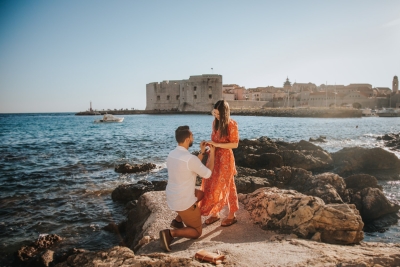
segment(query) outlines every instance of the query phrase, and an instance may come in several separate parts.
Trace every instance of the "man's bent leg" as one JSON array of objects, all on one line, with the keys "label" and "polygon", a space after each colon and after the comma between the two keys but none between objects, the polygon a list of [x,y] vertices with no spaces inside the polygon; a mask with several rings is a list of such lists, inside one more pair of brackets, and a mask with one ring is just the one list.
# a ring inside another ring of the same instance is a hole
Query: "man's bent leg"
[{"label": "man's bent leg", "polygon": [[182,221],[182,219],[179,214],[178,214],[172,222],[171,221],[170,227],[174,228],[175,229],[180,229],[185,227]]},{"label": "man's bent leg", "polygon": [[204,192],[200,190],[196,189],[195,190],[195,195],[197,199],[197,202],[199,202],[203,199],[204,195]]},{"label": "man's bent leg", "polygon": [[191,238],[195,239],[200,237],[202,233],[202,229],[201,214],[199,207],[198,207],[196,203],[184,211],[178,211],[178,215],[179,215],[186,226],[186,227],[179,229],[171,230],[171,235],[174,237],[182,237]]}]

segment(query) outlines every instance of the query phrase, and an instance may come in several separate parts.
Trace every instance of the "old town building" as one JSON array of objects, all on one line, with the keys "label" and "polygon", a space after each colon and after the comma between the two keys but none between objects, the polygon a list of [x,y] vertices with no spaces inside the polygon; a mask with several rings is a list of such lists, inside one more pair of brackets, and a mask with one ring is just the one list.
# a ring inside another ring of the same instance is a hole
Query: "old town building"
[{"label": "old town building", "polygon": [[385,87],[374,87],[370,84],[362,83],[357,83],[346,85],[334,85],[322,84],[318,87],[313,83],[291,83],[288,76],[282,87],[267,86],[265,87],[247,88],[236,84],[222,84],[222,75],[210,74],[202,74],[204,75],[191,76],[186,80],[174,80],[150,83],[146,85],[146,110],[166,110],[189,111],[207,111],[211,110],[215,102],[221,99],[227,100],[233,109],[246,109],[276,107],[344,107],[367,108],[400,107],[400,93],[398,89],[398,77],[394,76],[392,83],[392,89]]}]

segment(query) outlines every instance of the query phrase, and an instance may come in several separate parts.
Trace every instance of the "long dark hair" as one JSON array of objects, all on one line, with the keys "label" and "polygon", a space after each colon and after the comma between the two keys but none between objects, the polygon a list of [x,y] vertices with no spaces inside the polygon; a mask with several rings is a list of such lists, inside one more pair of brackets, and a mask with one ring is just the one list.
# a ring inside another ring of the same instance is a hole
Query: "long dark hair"
[{"label": "long dark hair", "polygon": [[220,137],[224,137],[228,136],[228,126],[230,118],[230,110],[228,102],[224,100],[220,100],[215,103],[214,108],[215,109],[219,110],[219,114],[220,120],[219,120],[215,118],[214,123],[214,130],[216,131],[220,130]]}]

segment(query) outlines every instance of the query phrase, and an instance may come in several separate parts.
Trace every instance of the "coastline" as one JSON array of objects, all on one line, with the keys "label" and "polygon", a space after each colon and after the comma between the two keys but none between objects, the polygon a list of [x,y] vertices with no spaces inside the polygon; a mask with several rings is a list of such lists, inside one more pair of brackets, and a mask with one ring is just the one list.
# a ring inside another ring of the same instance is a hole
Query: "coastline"
[{"label": "coastline", "polygon": [[[362,111],[357,109],[341,108],[332,109],[330,108],[264,108],[260,109],[231,109],[231,115],[248,116],[259,116],[282,117],[302,117],[325,118],[362,118]],[[84,116],[103,115],[107,113],[115,115],[130,115],[145,114],[152,115],[175,114],[210,114],[210,112],[200,111],[187,111],[165,110],[111,110],[107,111],[95,111],[101,114],[95,114],[95,112],[87,111],[79,112],[74,115],[79,116]]]},{"label": "coastline", "polygon": [[[248,251],[250,255],[252,248],[256,249],[260,248],[260,250],[270,250],[271,252],[269,256],[273,256],[273,254],[278,254],[280,250],[273,250],[274,247],[281,244],[284,245],[287,250],[295,249],[299,248],[297,246],[293,246],[293,244],[288,244],[291,245],[286,248],[287,242],[300,242],[308,246],[315,246],[315,248],[322,247],[330,250],[341,249],[346,250],[346,246],[334,245],[327,245],[323,244],[313,241],[301,239],[294,237],[288,236],[283,237],[284,238],[281,243],[279,240],[282,236],[279,233],[269,232],[265,234],[272,234],[271,238],[266,237],[265,240],[260,241],[260,242],[252,240],[245,242],[238,237],[237,241],[233,242],[227,242],[224,244],[215,244],[215,246],[211,246],[215,249],[221,250],[222,249],[226,249],[231,260],[240,256],[244,256],[239,253],[243,248],[243,251]],[[121,125],[121,127],[115,128],[119,130],[129,129],[129,133],[132,131],[132,135],[128,136],[136,136],[139,131],[140,133],[140,128],[135,132],[130,129],[133,124],[139,125],[143,125],[143,121],[166,121],[170,117],[171,117],[171,120],[181,122],[189,119],[187,118],[193,117],[193,120],[203,120],[206,122],[199,125],[207,124],[210,119],[209,116],[196,116],[198,115],[193,116],[187,115],[187,116],[128,116],[126,125]],[[195,242],[194,241],[193,246],[186,247],[188,243],[186,239],[181,241],[186,243],[181,245],[186,249],[181,251],[175,255],[187,253],[187,257],[185,256],[184,258],[190,258],[197,249],[204,247],[203,242],[212,242],[217,239],[221,241],[221,243],[224,238],[225,242],[224,234],[230,234],[225,229],[221,232],[221,230],[216,224],[215,227],[208,227],[207,231],[205,231],[205,235],[208,233],[212,233],[208,236],[205,236],[201,239],[199,243]],[[111,132],[110,128],[111,129],[116,129],[111,127],[93,127],[93,131],[90,133],[92,119],[93,117],[74,118],[72,117],[73,113],[70,113],[67,119],[62,118],[63,121],[72,121],[82,126],[81,128],[77,127],[73,127],[76,129],[76,132],[80,132],[82,128],[82,130],[89,131],[90,136],[98,136],[98,139],[94,140],[103,140],[105,137],[107,132]],[[256,177],[261,175],[261,172],[254,173],[247,170],[247,173],[241,172],[243,174],[240,181],[241,188],[248,189],[253,189],[253,187],[261,185],[261,182],[269,182],[261,177]],[[247,150],[242,153],[238,150],[239,153],[236,158],[239,160],[246,165],[247,165],[253,162],[258,163],[258,159],[256,151],[253,151],[254,145],[247,145],[245,140],[243,140],[244,147],[248,147],[252,149],[251,153]],[[295,119],[285,118],[287,120],[298,121],[302,121],[301,125],[308,121],[313,122],[317,122],[325,125],[325,121],[332,121],[336,123],[326,128],[337,128],[339,124],[344,124],[345,127],[350,126],[349,128],[354,129],[351,123],[346,125],[346,121],[350,121],[354,124],[354,120],[351,119],[347,120],[324,120],[316,119],[318,120],[308,119]],[[239,116],[237,120],[241,120],[244,126],[246,121],[250,121],[255,120],[251,124],[256,125],[261,125],[261,122],[266,120],[269,121],[274,121],[278,124],[285,120],[284,118],[269,118],[269,119],[261,117],[247,117]],[[385,123],[383,119],[373,118],[371,119],[357,120],[357,125],[361,125],[358,130],[362,130],[369,127],[370,123],[379,124]],[[287,144],[286,145],[281,141],[274,145],[277,145],[281,146],[285,145],[289,150],[297,150],[301,152],[306,148],[311,148],[314,146],[303,144],[301,148],[295,149],[297,147],[293,147],[293,145]],[[292,155],[296,155],[296,159],[297,158],[301,159],[297,156],[301,156],[297,152],[293,154],[291,151],[287,152],[273,153],[285,156],[281,159],[285,162],[289,159],[293,159]],[[95,143],[91,142],[88,142],[83,138],[81,143],[76,143],[76,147],[80,146],[85,143],[87,145],[82,147],[82,151],[86,151],[88,147],[89,149]],[[370,241],[360,243],[362,248],[367,248],[365,252],[369,250],[375,253],[379,251],[372,251],[376,249],[370,246]],[[81,247],[79,245],[75,248],[86,249],[95,253],[103,253],[99,251],[110,247],[103,247],[99,249],[95,248],[94,250],[93,248]],[[243,226],[244,229],[247,229],[251,226],[245,222],[242,217],[239,223],[232,229],[237,230],[237,226]],[[83,160],[86,159],[82,157],[82,160],[77,167],[82,165],[80,164],[84,164],[87,171],[94,167],[88,162]],[[274,260],[275,258],[271,257],[268,262],[271,266],[276,265],[280,263],[285,264],[284,262],[281,262],[279,258]],[[107,231],[101,231],[99,226],[105,225],[100,223],[98,227],[96,225],[97,237],[105,232],[111,236],[112,234]],[[267,156],[271,156],[271,159],[277,159],[272,162],[275,162],[279,158],[278,156],[272,157],[271,152],[273,152],[272,149],[262,149],[260,146],[260,153],[267,150],[270,152]],[[313,165],[307,164],[307,168],[311,167],[319,169],[320,163],[323,163],[319,161],[312,161]],[[49,124],[50,128],[46,128],[49,132],[58,127],[61,127],[56,123]],[[119,141],[115,143],[117,143],[129,148],[129,149],[134,150],[135,146],[129,146],[129,143],[123,143]],[[102,195],[110,194],[109,193],[111,189],[99,191],[96,190],[95,192],[96,196],[100,191]],[[151,246],[154,245],[158,252],[154,253],[159,253],[159,244],[155,239]],[[319,136],[316,134],[324,134],[324,132],[317,131],[311,135],[307,132],[307,136]],[[44,119],[50,119],[50,122],[57,122],[62,121],[57,118],[53,118],[49,117]],[[98,147],[95,151],[96,153],[104,150],[104,145]],[[310,249],[303,253],[311,252],[309,253],[315,253],[313,252],[319,253],[319,250]],[[241,258],[241,263],[248,263],[249,258],[243,257],[245,258]],[[118,244],[118,236],[119,236],[118,232],[114,235],[116,236],[115,241],[112,245]],[[14,158],[10,156],[6,156],[6,160],[10,161],[15,162]],[[102,166],[108,169],[112,167],[111,164],[102,164]],[[110,176],[114,177],[113,180],[118,180],[118,176],[120,178],[119,174],[115,175],[110,174]],[[64,238],[66,243],[70,242],[67,235],[61,236]],[[261,161],[266,158],[267,155],[259,154]],[[85,245],[90,242],[94,242],[89,240],[89,241],[85,240],[81,245]],[[317,264],[317,259],[311,258],[306,259],[311,261],[315,260],[314,264]],[[107,161],[102,158],[98,158],[96,161],[102,162]],[[297,164],[302,163],[307,163],[302,160],[296,160]],[[386,247],[393,246],[388,239],[389,243],[385,242],[383,244],[391,244]],[[297,129],[301,129],[297,126],[293,129],[294,133]],[[168,227],[168,219],[163,227]],[[382,139],[387,141],[388,137],[383,136]],[[158,161],[151,156],[151,161]],[[71,148],[71,145],[69,142],[66,147]],[[354,163],[350,166],[355,168],[355,165],[359,165]],[[249,133],[252,130],[243,126],[243,129],[249,129]],[[331,136],[328,135],[328,142],[330,142]],[[74,154],[83,153],[79,151],[74,152]],[[113,221],[117,222],[122,222],[122,219]],[[68,126],[74,126],[74,125],[67,124],[68,128],[73,128]],[[18,156],[20,154],[9,154],[14,156]],[[135,251],[135,257],[140,257]],[[305,262],[299,260],[299,265]],[[62,160],[66,157],[63,154],[61,158]],[[43,120],[43,118],[39,116],[38,120]],[[279,239],[275,240],[275,236],[279,236]],[[398,244],[394,245],[397,249],[399,248]],[[370,139],[375,139],[375,137],[367,137]],[[318,158],[321,158],[323,156],[318,154]],[[166,176],[164,175],[157,175],[156,177]],[[114,258],[110,257],[110,260],[117,260]],[[95,197],[93,202],[96,202],[97,197]],[[132,157],[130,154],[126,155],[130,158]],[[96,178],[102,176],[96,174]],[[55,256],[55,262],[59,262]],[[59,139],[64,142],[68,140]],[[20,167],[24,164],[22,160]],[[386,133],[390,132],[389,130],[385,130]],[[308,139],[303,137],[302,135],[301,139]],[[341,136],[341,140],[346,137]],[[137,139],[132,139],[137,143]],[[89,182],[93,182],[93,179],[89,180]],[[71,213],[66,213],[63,215],[68,215]],[[64,246],[61,242],[59,246]],[[180,246],[180,242],[175,244]],[[285,136],[284,132],[280,135]],[[158,138],[155,142],[159,143]],[[125,182],[126,182],[124,177],[124,180],[119,180]],[[375,244],[382,245],[379,242]],[[362,252],[359,252],[360,256],[362,255]],[[232,234],[237,231],[234,231],[230,233]],[[251,247],[250,251],[246,250]],[[286,156],[290,156],[286,160]],[[301,255],[295,255],[295,257],[300,256]],[[268,261],[268,257],[264,258]],[[400,131],[397,128],[396,132]],[[98,203],[94,205],[99,206]],[[289,238],[292,240],[285,240]],[[231,248],[238,248],[232,250]],[[172,254],[168,256],[175,256]],[[69,179],[70,175],[66,178]],[[228,236],[225,237],[229,240]],[[142,138],[140,135],[138,138]],[[310,154],[305,156],[311,156]],[[378,159],[382,159],[379,156]],[[74,174],[79,172],[73,172]],[[109,204],[107,207],[111,207]],[[260,262],[264,264],[264,261]],[[54,202],[57,203],[56,199]],[[91,225],[95,225],[93,224],[90,222]],[[243,137],[248,137],[247,135]],[[161,146],[161,151],[163,148]],[[333,151],[329,153],[334,153]],[[252,154],[255,156],[250,156]],[[342,156],[338,158],[343,158]],[[89,199],[86,198],[85,201]],[[236,247],[239,243],[240,245]],[[59,252],[55,251],[57,255],[57,253]],[[332,263],[334,260],[332,258]],[[247,127],[249,124],[246,124]],[[87,155],[91,156],[92,154]],[[207,238],[210,237],[210,240]],[[262,127],[260,131],[261,133]],[[279,152],[278,150],[275,152]],[[40,200],[40,202],[42,201],[44,200]],[[275,126],[271,127],[274,128]],[[154,147],[150,148],[153,149]],[[386,160],[383,161],[387,162]],[[324,144],[320,143],[322,145]],[[131,154],[137,154],[136,153]],[[86,184],[89,185],[89,183]],[[185,250],[188,249],[188,251]],[[271,124],[274,125],[276,124]],[[164,142],[167,143],[169,142]],[[119,150],[114,150],[117,151]],[[156,152],[159,153],[161,152]],[[99,173],[102,174],[104,173]],[[141,177],[143,176],[138,176]],[[54,232],[57,233],[59,232]],[[263,233],[265,232],[260,232]],[[372,241],[375,242],[377,241]],[[256,266],[258,265],[253,265]]]}]

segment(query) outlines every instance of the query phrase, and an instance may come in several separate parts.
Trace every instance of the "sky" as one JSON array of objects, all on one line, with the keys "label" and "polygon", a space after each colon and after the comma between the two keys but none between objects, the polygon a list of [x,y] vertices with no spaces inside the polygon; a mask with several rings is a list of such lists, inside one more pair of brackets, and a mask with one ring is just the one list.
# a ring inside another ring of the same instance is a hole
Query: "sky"
[{"label": "sky", "polygon": [[191,75],[218,74],[223,75],[223,84],[236,84],[249,88],[268,86],[281,87],[288,76],[290,82],[347,85],[351,83],[368,83],[375,87],[392,87],[393,75],[400,76],[400,0],[347,0],[261,1],[211,0],[193,1],[120,0],[116,1],[86,0],[51,1],[47,0],[2,0],[0,4],[0,113],[49,112],[75,112],[87,110],[92,100],[93,109],[146,109],[146,83],[188,79]]}]

